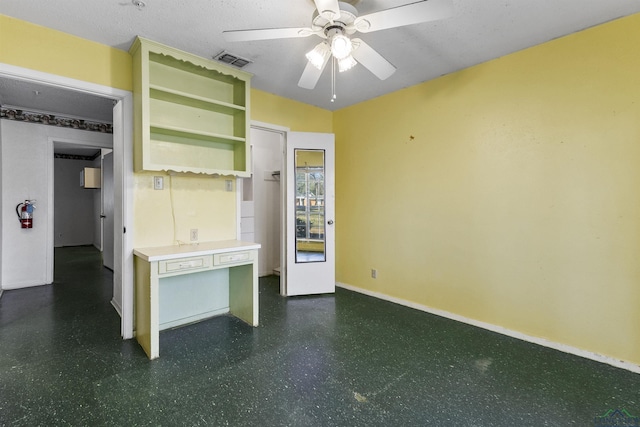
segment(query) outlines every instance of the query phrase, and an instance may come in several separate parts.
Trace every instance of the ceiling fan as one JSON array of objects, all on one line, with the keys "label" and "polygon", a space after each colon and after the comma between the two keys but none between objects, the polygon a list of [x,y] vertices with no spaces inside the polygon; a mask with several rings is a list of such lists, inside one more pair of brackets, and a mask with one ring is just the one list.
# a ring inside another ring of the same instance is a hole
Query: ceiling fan
[{"label": "ceiling fan", "polygon": [[392,75],[397,68],[360,38],[350,38],[355,32],[366,33],[447,18],[453,14],[452,0],[424,0],[397,7],[359,16],[356,8],[348,3],[336,0],[313,0],[316,7],[310,28],[281,28],[223,31],[223,37],[230,42],[307,37],[313,35],[321,37],[322,41],[306,54],[308,62],[298,83],[301,88],[314,89],[329,59],[333,57],[340,72],[345,71],[360,63],[380,79],[384,80]]}]

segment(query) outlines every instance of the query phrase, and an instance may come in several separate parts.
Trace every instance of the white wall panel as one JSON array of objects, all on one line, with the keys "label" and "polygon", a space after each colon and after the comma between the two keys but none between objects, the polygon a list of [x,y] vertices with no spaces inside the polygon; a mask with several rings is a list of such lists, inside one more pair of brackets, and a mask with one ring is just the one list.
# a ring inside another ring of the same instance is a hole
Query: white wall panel
[{"label": "white wall panel", "polygon": [[87,189],[80,187],[79,173],[85,167],[92,167],[93,162],[85,160],[75,160],[56,158],[54,162],[54,247],[89,245],[93,245],[94,235],[94,219],[99,216],[99,212],[95,213],[93,204],[94,194],[100,194],[101,189]]},{"label": "white wall panel", "polygon": [[[44,125],[4,120],[0,131],[2,202],[0,215],[2,219],[1,262],[2,289],[11,289],[45,284],[50,282],[53,260],[48,254],[48,244],[53,245],[53,207],[50,202],[49,181],[53,176],[53,141],[99,144],[112,147],[112,135]],[[36,207],[32,229],[21,229],[15,210],[16,205],[26,199],[36,200]]]}]

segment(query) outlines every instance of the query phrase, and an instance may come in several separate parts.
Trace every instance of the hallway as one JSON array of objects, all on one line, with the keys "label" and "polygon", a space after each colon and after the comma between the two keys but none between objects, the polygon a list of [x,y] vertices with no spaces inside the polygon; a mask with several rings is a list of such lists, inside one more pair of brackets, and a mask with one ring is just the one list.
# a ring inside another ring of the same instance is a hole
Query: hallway
[{"label": "hallway", "polygon": [[260,279],[260,327],[252,328],[233,317],[223,316],[160,334],[161,357],[151,363],[134,340],[121,340],[119,317],[110,304],[112,273],[102,267],[99,253],[93,247],[56,248],[55,285],[8,291],[0,298],[0,426],[71,425],[120,425],[341,426],[569,426],[594,426],[594,419],[612,409],[624,409],[634,416],[640,415],[640,375],[500,335],[341,289],[331,296],[283,298],[278,295],[277,276]]}]

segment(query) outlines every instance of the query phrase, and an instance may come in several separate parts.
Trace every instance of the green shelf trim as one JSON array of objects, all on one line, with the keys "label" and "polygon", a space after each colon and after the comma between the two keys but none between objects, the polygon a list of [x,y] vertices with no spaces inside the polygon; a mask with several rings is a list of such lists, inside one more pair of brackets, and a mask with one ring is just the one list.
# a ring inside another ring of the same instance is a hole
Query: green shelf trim
[{"label": "green shelf trim", "polygon": [[246,138],[214,133],[211,132],[197,131],[187,128],[151,123],[150,129],[151,133],[155,133],[179,136],[182,137],[208,141],[232,143],[242,143],[246,142]]},{"label": "green shelf trim", "polygon": [[251,172],[240,170],[222,169],[200,168],[189,166],[166,165],[162,164],[155,164],[153,167],[145,170],[152,171],[161,171],[168,172],[170,171],[180,173],[188,173],[212,175],[229,176],[235,176],[243,178],[247,178],[251,176]]},{"label": "green shelf trim", "polygon": [[[204,73],[216,73],[220,75],[215,80],[231,83],[243,81],[247,81],[251,78],[251,74],[240,70],[236,70],[224,65],[219,65],[210,60],[186,53],[180,51],[170,47],[151,42],[152,45],[156,45],[157,47],[150,46],[149,59],[150,61],[176,68],[189,73],[204,75]],[[152,50],[158,48],[164,52]]]},{"label": "green shelf trim", "polygon": [[[154,84],[149,84],[151,98],[152,98],[175,102],[170,96],[163,96],[157,92],[160,92],[176,96],[185,101],[184,104],[189,104],[195,107],[208,109],[212,111],[217,111],[224,112],[227,114],[234,114],[240,111],[244,112],[247,109],[243,106],[237,105],[200,96]],[[207,105],[209,105],[215,108],[207,108]]]}]

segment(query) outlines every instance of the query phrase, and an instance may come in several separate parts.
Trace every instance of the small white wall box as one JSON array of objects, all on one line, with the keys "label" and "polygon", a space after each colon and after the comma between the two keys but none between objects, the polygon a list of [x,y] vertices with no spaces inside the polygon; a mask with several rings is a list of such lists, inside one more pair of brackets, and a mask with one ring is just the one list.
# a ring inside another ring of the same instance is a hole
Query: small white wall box
[{"label": "small white wall box", "polygon": [[85,167],[80,173],[80,187],[87,189],[97,189],[101,188],[101,172],[100,168],[95,168]]}]

